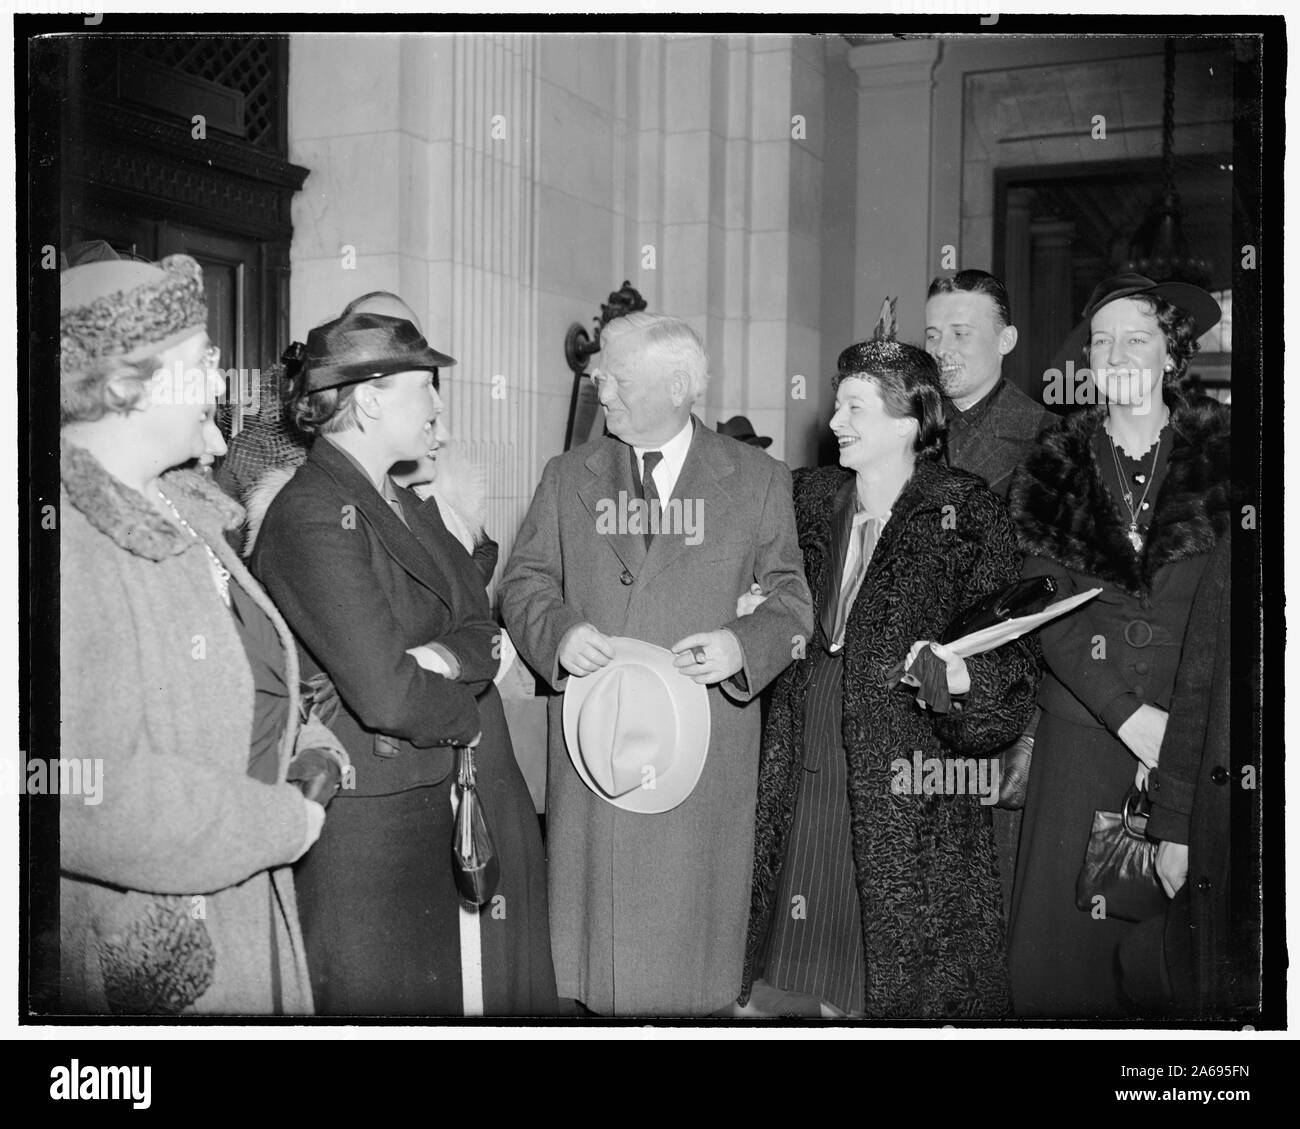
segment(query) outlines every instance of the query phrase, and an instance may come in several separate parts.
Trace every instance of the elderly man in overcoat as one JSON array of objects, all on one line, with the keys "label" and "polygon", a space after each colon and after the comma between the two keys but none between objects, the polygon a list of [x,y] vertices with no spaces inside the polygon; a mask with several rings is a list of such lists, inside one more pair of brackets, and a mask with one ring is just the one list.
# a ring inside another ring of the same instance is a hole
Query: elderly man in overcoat
[{"label": "elderly man in overcoat", "polygon": [[[525,660],[558,692],[570,677],[587,677],[611,661],[610,636],[629,636],[670,649],[681,674],[707,686],[712,722],[706,762],[695,789],[679,806],[657,815],[626,811],[593,793],[579,776],[566,753],[560,694],[550,701],[548,776],[549,895],[558,991],[599,1015],[706,1015],[732,1004],[740,989],[751,877],[760,723],[759,693],[807,646],[813,615],[793,518],[790,474],[784,464],[704,426],[691,412],[708,384],[708,361],[696,333],[683,321],[636,312],[605,326],[594,374],[610,434],[549,461],[504,573],[500,597],[507,626]],[[635,500],[658,498],[666,519],[659,532],[647,537],[635,521],[608,520]],[[750,614],[738,617],[738,598],[757,584],[768,598]]]}]

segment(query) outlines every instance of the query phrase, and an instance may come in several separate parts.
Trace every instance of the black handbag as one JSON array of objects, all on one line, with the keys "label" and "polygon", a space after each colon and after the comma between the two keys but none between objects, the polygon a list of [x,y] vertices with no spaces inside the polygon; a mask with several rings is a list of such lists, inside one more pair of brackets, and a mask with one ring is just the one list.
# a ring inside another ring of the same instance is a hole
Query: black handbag
[{"label": "black handbag", "polygon": [[491,900],[499,885],[499,861],[480,797],[476,789],[473,750],[466,745],[457,748],[457,769],[456,784],[459,798],[452,841],[453,874],[460,894],[470,904],[482,907]]},{"label": "black handbag", "polygon": [[1076,907],[1089,913],[1099,908],[1106,917],[1135,922],[1143,921],[1163,911],[1168,902],[1155,867],[1157,843],[1145,837],[1150,804],[1146,791],[1131,787],[1119,812],[1096,811],[1084,862],[1076,883]]},{"label": "black handbag", "polygon": [[1036,576],[1020,580],[984,597],[952,619],[937,642],[948,644],[967,635],[1009,619],[1034,614],[1046,608],[1057,594],[1058,584],[1051,576]]},{"label": "black handbag", "polygon": [[[1048,575],[1019,580],[982,598],[952,619],[936,641],[942,644],[949,644],[969,634],[1012,618],[1033,614],[1042,610],[1053,600],[1058,588],[1056,580]],[[892,688],[898,686],[905,674],[911,674],[920,684],[916,695],[934,714],[947,714],[953,706],[947,690],[946,665],[927,648],[920,652],[909,669],[902,660],[886,673],[887,684]],[[1032,745],[1031,740],[1017,763],[1023,770],[1018,777],[1021,782],[1027,778],[1029,755]]]}]

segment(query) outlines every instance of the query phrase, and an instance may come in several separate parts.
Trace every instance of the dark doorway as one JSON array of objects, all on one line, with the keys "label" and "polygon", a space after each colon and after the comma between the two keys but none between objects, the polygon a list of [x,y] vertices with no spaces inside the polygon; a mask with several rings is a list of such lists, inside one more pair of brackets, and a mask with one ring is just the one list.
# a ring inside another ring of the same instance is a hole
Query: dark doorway
[{"label": "dark doorway", "polygon": [[[1161,160],[1153,158],[1054,166],[998,169],[995,174],[994,272],[1006,281],[1021,340],[1003,369],[1028,394],[1039,397],[1045,370],[1064,367],[1063,344],[1098,282],[1125,269],[1131,240],[1162,188]],[[1192,252],[1206,263],[1209,290],[1230,295],[1232,274],[1233,154],[1207,152],[1175,157],[1174,170],[1182,208],[1183,228]],[[1207,387],[1227,379],[1229,339],[1220,330],[1213,341],[1204,341],[1195,366]]]},{"label": "dark doorway", "polygon": [[288,341],[288,288],[291,200],[308,171],[287,161],[286,103],[288,51],[286,39],[190,37],[153,38],[86,36],[61,41],[66,97],[62,109],[62,249],[102,239],[119,252],[153,260],[175,253],[190,254],[202,264],[209,305],[209,335],[220,349],[228,387],[220,415],[227,438],[238,432],[257,389],[256,371],[275,360]]}]

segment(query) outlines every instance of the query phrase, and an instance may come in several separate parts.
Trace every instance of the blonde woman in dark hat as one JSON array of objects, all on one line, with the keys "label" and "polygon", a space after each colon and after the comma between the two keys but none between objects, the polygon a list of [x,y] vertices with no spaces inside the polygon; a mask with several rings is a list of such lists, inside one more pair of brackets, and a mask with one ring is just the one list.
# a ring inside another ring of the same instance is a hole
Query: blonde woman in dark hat
[{"label": "blonde woman in dark hat", "polygon": [[[302,642],[306,671],[329,677],[342,704],[332,724],[351,756],[356,780],[335,802],[325,834],[297,871],[308,960],[319,1011],[339,1015],[533,1015],[553,1013],[557,1004],[549,941],[543,848],[532,802],[514,756],[499,695],[492,681],[499,664],[499,629],[491,617],[483,582],[464,547],[447,530],[435,501],[423,501],[389,476],[394,464],[421,458],[441,443],[439,369],[455,362],[432,348],[409,319],[355,310],[311,331],[290,412],[299,427],[315,436],[308,458],[267,509],[250,561]],[[500,860],[500,890],[483,911],[462,910],[452,871],[454,746],[476,743],[478,785]]]},{"label": "blonde woman in dark hat", "polygon": [[316,721],[300,724],[297,654],[288,628],[221,535],[242,520],[242,510],[200,474],[176,468],[224,449],[213,422],[214,401],[223,388],[205,328],[207,316],[200,267],[184,255],[155,264],[107,260],[74,267],[61,276],[61,756],[102,766],[102,796],[62,796],[60,807],[62,1007],[71,1014],[305,1014],[313,1010],[289,865],[305,852],[320,832],[325,809],[287,778],[338,779],[344,760],[334,739]]},{"label": "blonde woman in dark hat", "polygon": [[1046,670],[1039,702],[1043,713],[1030,772],[1011,915],[1010,955],[1015,1008],[1020,1015],[1049,1018],[1114,1018],[1130,1013],[1115,978],[1116,947],[1134,926],[1097,906],[1076,907],[1076,886],[1096,810],[1118,811],[1129,789],[1159,763],[1189,610],[1208,556],[1229,526],[1230,412],[1216,401],[1186,392],[1185,379],[1200,336],[1218,323],[1221,311],[1212,296],[1197,287],[1126,274],[1102,281],[1089,300],[1079,332],[1099,400],[1047,432],[1018,473],[1009,496],[1026,556],[1025,574],[1056,576],[1061,597],[1100,585],[1099,597],[1040,631]]}]

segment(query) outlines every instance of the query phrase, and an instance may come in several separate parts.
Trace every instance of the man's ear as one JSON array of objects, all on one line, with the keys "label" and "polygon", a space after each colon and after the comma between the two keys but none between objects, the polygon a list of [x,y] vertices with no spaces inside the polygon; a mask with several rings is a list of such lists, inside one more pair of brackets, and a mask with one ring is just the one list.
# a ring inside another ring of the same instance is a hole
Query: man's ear
[{"label": "man's ear", "polygon": [[1015,326],[1011,325],[1004,328],[1000,333],[998,346],[1000,355],[1005,356],[1012,352],[1016,345],[1018,340],[1018,332]]},{"label": "man's ear", "polygon": [[688,399],[690,391],[690,378],[688,373],[684,370],[679,369],[674,371],[671,377],[670,390],[671,397],[674,407],[679,407]]}]

